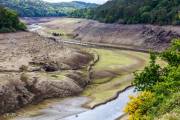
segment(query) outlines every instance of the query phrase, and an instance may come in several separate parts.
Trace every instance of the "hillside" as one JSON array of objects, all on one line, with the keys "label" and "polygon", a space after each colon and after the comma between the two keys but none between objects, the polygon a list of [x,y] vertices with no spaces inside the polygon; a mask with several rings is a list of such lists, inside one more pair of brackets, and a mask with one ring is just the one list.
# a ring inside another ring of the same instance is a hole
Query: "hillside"
[{"label": "hillside", "polygon": [[72,35],[76,42],[88,42],[98,44],[103,44],[114,45],[119,47],[128,48],[135,49],[133,50],[143,49],[147,51],[150,49],[157,51],[162,51],[169,47],[170,43],[173,38],[179,38],[180,36],[180,27],[176,26],[166,26],[144,25],[132,25],[114,24],[110,24],[100,23],[96,21],[92,20],[81,19],[67,18],[63,18],[57,19],[57,17],[54,21],[53,19],[48,22],[44,22],[40,24],[40,25],[45,28],[41,30],[51,34],[54,33],[60,34],[67,39],[67,38],[72,39]]},{"label": "hillside", "polygon": [[16,12],[9,9],[8,9],[1,7],[0,8],[0,19],[1,17],[0,22],[0,33],[3,32],[13,32],[19,30],[25,30],[26,28],[26,26],[22,23],[20,21]]},{"label": "hillside", "polygon": [[77,1],[74,1],[70,2],[66,2],[54,3],[50,3],[54,6],[52,7],[61,7],[64,8],[62,7],[69,8],[80,9],[89,8],[93,8],[99,6],[97,4],[93,3],[89,3]]},{"label": "hillside", "polygon": [[71,12],[76,9],[90,8],[98,6],[96,5],[98,4],[87,3],[74,1],[72,2],[52,3],[45,2],[41,0],[9,0],[3,1],[5,0],[0,0],[0,5],[10,8],[17,11],[20,15],[22,17],[36,17],[59,16],[65,16],[70,12]]},{"label": "hillside", "polygon": [[89,18],[101,21],[101,22],[114,23],[112,22],[131,24],[143,23],[156,24],[180,24],[179,10],[180,6],[180,1],[178,0],[153,0],[112,0],[94,9],[90,9],[78,10],[75,11],[70,14],[74,17],[82,17]]},{"label": "hillside", "polygon": [[[88,76],[87,68],[89,64],[93,59],[93,55],[90,54],[79,49],[75,49],[64,46],[60,43],[58,43],[47,38],[42,37],[35,33],[27,32],[18,32],[14,33],[10,33],[0,34],[0,57],[1,55],[0,61],[0,120],[6,120],[1,118],[1,114],[8,112],[11,112],[29,104],[33,103],[37,103],[45,99],[49,98],[60,97],[64,97],[77,94],[81,92],[87,84],[89,79],[85,76]],[[81,73],[81,68],[84,68],[82,72]]]}]

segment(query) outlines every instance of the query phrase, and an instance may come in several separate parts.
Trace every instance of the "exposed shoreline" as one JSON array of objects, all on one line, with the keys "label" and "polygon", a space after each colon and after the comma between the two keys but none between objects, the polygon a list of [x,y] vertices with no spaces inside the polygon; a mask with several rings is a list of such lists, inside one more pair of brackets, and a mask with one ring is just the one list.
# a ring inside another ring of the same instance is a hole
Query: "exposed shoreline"
[{"label": "exposed shoreline", "polygon": [[[65,61],[63,61],[70,65],[63,66],[60,64],[64,64],[62,59],[63,55],[62,52],[66,52],[71,51],[71,49],[60,48],[57,44],[47,38],[39,36],[34,33],[25,32],[23,33],[13,33],[5,38],[2,34],[0,37],[4,39],[0,41],[5,43],[0,44],[3,49],[2,52],[7,47],[9,51],[4,51],[8,53],[6,54],[2,53],[2,59],[7,59],[9,54],[12,56],[10,60],[3,60],[4,64],[2,62],[0,66],[1,68],[1,77],[2,81],[0,85],[1,97],[2,98],[0,102],[2,102],[0,112],[2,114],[13,111],[29,104],[36,103],[48,98],[57,97],[63,97],[75,95],[81,92],[85,85],[87,85],[89,81],[91,66],[98,61],[94,59],[90,53],[86,54],[86,52],[79,51],[76,49],[72,49],[71,56],[68,56],[64,53],[67,57]],[[10,41],[8,39],[9,36],[13,37],[14,41],[12,44],[17,44],[17,47],[11,47],[10,44],[3,44]],[[51,77],[52,71],[61,71],[60,76],[55,75]],[[46,61],[46,59],[41,61],[46,54],[46,50],[49,52],[48,56],[49,60]],[[82,74],[80,70],[86,67],[87,73]],[[44,49],[40,48],[37,44],[38,40],[43,46],[44,44]],[[64,76],[62,69],[66,69],[68,76]],[[31,49],[30,43],[28,47],[24,47],[29,41],[33,45]],[[33,50],[37,50],[36,54],[30,52],[32,48]],[[55,49],[57,53],[56,57],[53,56]],[[53,70],[49,72],[44,70],[46,69]],[[24,72],[19,68],[23,66]],[[23,39],[19,44],[19,42],[15,43],[15,42],[20,40]],[[17,49],[17,53],[13,50],[13,49]],[[35,42],[31,39],[35,38]],[[37,60],[31,62],[32,59]],[[18,65],[13,67],[13,64]],[[48,86],[48,89],[45,89],[46,86]],[[57,63],[59,59],[62,60]],[[26,39],[22,36],[25,35]],[[26,55],[30,55],[27,58]],[[31,64],[36,64],[34,66]],[[8,89],[11,87],[13,89]],[[36,45],[35,47],[34,42]]]},{"label": "exposed shoreline", "polygon": [[[44,39],[47,39],[59,45],[61,44],[66,46],[71,45],[75,46],[76,45],[80,46],[84,46],[88,48],[103,48],[108,49],[121,50],[125,50],[138,52],[147,53],[149,52],[149,49],[138,47],[140,46],[130,45],[116,45],[103,42],[102,43],[98,42],[96,43],[93,41],[79,41],[78,38],[74,40],[75,39],[67,39],[65,40],[61,38],[50,36],[52,37],[42,35],[40,34]],[[80,83],[80,87],[82,85],[84,88],[88,83],[92,80],[90,80],[92,76],[92,68],[99,60],[99,56],[95,53],[93,58],[95,58],[88,64],[87,68],[88,74],[88,78],[86,82],[82,83],[78,80],[72,80],[72,83]],[[116,92],[114,96],[109,99],[105,100],[105,102],[99,103],[93,106],[91,109],[95,109],[97,107],[105,104],[114,100],[118,97],[118,95],[122,93],[128,89],[132,87],[132,85],[128,85],[128,86],[117,92]],[[45,21],[40,24],[42,24],[50,21]],[[10,72],[7,70],[3,71],[1,72]],[[79,91],[84,91],[81,89],[79,89]],[[77,77],[77,74],[74,76]],[[72,77],[71,75],[68,76]],[[85,106],[86,108],[86,105],[82,105]],[[19,72],[18,70],[17,74]],[[78,94],[73,94],[76,95]],[[77,85],[76,87],[78,87]]]}]

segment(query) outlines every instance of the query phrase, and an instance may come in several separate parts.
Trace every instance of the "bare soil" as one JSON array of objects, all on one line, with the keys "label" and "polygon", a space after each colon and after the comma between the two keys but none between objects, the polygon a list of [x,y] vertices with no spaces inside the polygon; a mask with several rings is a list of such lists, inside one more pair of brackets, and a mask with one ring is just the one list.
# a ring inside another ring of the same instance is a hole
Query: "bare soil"
[{"label": "bare soil", "polygon": [[162,51],[168,47],[170,43],[173,38],[179,38],[180,36],[180,27],[178,26],[165,26],[145,25],[140,24],[134,25],[113,24],[110,24],[100,23],[96,21],[83,19],[65,18],[57,18],[48,22],[43,23],[39,24],[45,27],[45,28],[49,28],[51,31],[46,30],[46,32],[50,32],[60,33],[68,35],[71,35],[71,40],[72,38],[82,42],[101,43],[106,43],[114,45],[125,46],[136,49],[142,48],[147,50],[151,49],[157,51]]},{"label": "bare soil", "polygon": [[[89,66],[93,60],[93,55],[87,52],[78,49],[66,47],[58,41],[40,36],[38,34],[29,32],[16,32],[18,33],[0,34],[0,88],[0,114],[11,112],[28,104],[36,103],[48,98],[70,96],[79,94],[89,82]],[[67,40],[71,39],[83,42],[99,43],[112,45],[125,46],[136,49],[142,48],[147,50],[152,49],[156,51],[162,51],[168,47],[172,39],[180,37],[180,28],[175,26],[163,26],[141,25],[132,25],[110,24],[106,24],[91,20],[67,18],[28,18],[24,20],[29,24],[39,24],[44,28],[36,32],[47,34],[58,33],[60,39]],[[101,78],[114,75],[118,71],[127,73],[132,72],[127,70],[138,67],[135,63],[134,67],[130,67],[115,69],[110,71],[104,70],[92,72],[92,77],[96,79],[95,73],[99,75],[98,78]],[[131,81],[134,78],[130,78]]]},{"label": "bare soil", "polygon": [[[0,88],[0,114],[11,112],[28,104],[32,103],[36,103],[41,101],[47,98],[58,97],[63,97],[75,95],[80,93],[89,82],[89,74],[87,68],[89,64],[93,59],[93,55],[90,54],[79,49],[68,48],[59,43],[54,41],[47,38],[42,37],[35,33],[25,32],[18,32],[15,33],[0,34]],[[59,71],[59,73],[52,75],[52,73]]]}]

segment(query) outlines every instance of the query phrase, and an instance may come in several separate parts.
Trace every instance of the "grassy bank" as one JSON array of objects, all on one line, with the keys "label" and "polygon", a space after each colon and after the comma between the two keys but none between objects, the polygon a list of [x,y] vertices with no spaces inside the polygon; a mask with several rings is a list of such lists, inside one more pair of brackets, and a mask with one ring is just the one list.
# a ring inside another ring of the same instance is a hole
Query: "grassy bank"
[{"label": "grassy bank", "polygon": [[92,49],[98,53],[100,57],[100,58],[98,63],[94,66],[93,71],[93,79],[90,85],[88,85],[84,92],[81,94],[84,96],[90,97],[92,100],[88,102],[84,107],[88,107],[92,108],[97,105],[101,103],[103,103],[111,99],[116,96],[117,92],[121,91],[127,87],[130,86],[133,79],[134,78],[132,73],[137,70],[142,69],[148,61],[149,57],[148,58],[149,55],[145,53],[134,52],[130,51],[113,50],[101,49]]}]

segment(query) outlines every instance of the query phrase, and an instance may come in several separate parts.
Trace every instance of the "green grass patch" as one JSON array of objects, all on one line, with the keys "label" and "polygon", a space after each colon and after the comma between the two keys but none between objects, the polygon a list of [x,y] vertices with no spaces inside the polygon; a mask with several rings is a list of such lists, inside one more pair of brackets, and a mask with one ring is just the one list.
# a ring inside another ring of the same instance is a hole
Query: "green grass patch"
[{"label": "green grass patch", "polygon": [[62,80],[66,78],[67,71],[60,71],[62,72],[57,72],[45,73],[41,73],[41,75],[45,76],[51,80]]},{"label": "green grass patch", "polygon": [[48,29],[47,32],[48,34],[57,33],[63,35],[61,36],[65,36],[66,35],[64,31],[60,29]]},{"label": "green grass patch", "polygon": [[[87,96],[93,99],[92,100],[92,101],[86,105],[86,106],[91,108],[96,105],[104,102],[112,98],[116,95],[116,93],[124,89],[131,84],[131,80],[124,80],[128,76],[116,76],[116,77],[112,79],[108,79],[108,78],[93,80],[96,82],[94,82],[90,85],[87,88],[82,94],[83,96]],[[100,83],[103,81],[105,83]]]},{"label": "green grass patch", "polygon": [[[92,49],[92,50],[97,52],[98,55],[99,53],[100,58],[98,62],[94,67],[94,71],[102,71],[107,70],[114,73],[114,72],[119,74],[116,74],[112,77],[105,77],[92,80],[92,82],[86,89],[82,94],[83,96],[87,96],[93,99],[88,104],[84,105],[91,108],[94,106],[98,104],[103,103],[108,100],[114,97],[117,93],[118,92],[125,89],[128,86],[130,86],[132,81],[133,81],[133,77],[132,72],[126,72],[126,74],[120,74],[124,72],[122,70],[127,71],[127,69],[132,69],[137,70],[141,69],[148,63],[149,55],[149,54],[137,52],[129,51],[116,50],[98,49]],[[133,64],[136,64],[139,59],[142,59],[143,63],[137,63],[141,65],[137,65],[134,69],[134,65],[130,68],[126,67]],[[118,69],[120,68],[125,68],[123,69]],[[134,70],[130,70],[128,71],[132,71]]]},{"label": "green grass patch", "polygon": [[47,32],[47,34],[53,35],[53,33],[58,34],[59,34],[59,37],[61,37],[65,39],[72,39],[76,37],[77,36],[71,33],[67,33],[61,29],[49,29],[45,32]]},{"label": "green grass patch", "polygon": [[100,58],[99,62],[95,65],[94,69],[98,70],[105,69],[111,69],[116,68],[117,65],[127,65],[133,63],[133,60],[127,57],[125,54],[121,53],[121,51],[111,50],[99,49],[95,49],[95,51],[99,54]]},{"label": "green grass patch", "polygon": [[109,82],[112,78],[113,79],[112,77],[108,77],[106,78],[102,78],[93,80],[92,83],[93,84],[101,84]]}]

